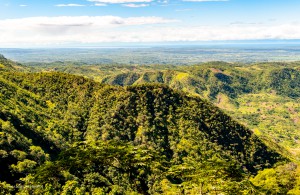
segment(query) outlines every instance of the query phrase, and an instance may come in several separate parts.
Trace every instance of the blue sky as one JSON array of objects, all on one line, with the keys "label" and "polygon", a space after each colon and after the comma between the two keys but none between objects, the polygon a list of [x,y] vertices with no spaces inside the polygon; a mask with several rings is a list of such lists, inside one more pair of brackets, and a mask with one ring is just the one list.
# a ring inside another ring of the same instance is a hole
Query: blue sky
[{"label": "blue sky", "polygon": [[80,45],[100,45],[112,43],[126,43],[130,44],[139,43],[216,41],[253,40],[271,40],[276,39],[291,40],[300,39],[300,0],[294,0],[175,0],[76,0],[0,0],[0,46],[4,47]]}]

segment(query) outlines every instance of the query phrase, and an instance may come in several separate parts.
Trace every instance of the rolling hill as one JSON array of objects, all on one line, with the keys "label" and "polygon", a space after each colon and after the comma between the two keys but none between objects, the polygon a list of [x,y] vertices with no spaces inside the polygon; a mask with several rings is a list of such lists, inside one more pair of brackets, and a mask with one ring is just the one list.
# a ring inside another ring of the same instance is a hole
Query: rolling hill
[{"label": "rolling hill", "polygon": [[209,62],[198,65],[184,66],[148,65],[149,66],[132,65],[78,65],[66,64],[57,66],[48,64],[37,70],[58,71],[84,76],[106,84],[122,86],[138,85],[148,83],[160,83],[165,84],[176,90],[181,90],[194,95],[199,96],[213,103],[239,122],[247,126],[259,136],[263,138],[271,139],[292,152],[296,158],[299,158],[299,150],[300,146],[299,137],[300,122],[298,114],[300,111],[300,75],[299,62],[262,63],[243,64],[239,63]]},{"label": "rolling hill", "polygon": [[[254,186],[248,177],[266,168],[270,168],[276,164],[289,161],[286,156],[282,156],[284,149],[272,142],[268,146],[250,130],[237,122],[215,106],[199,97],[181,92],[161,84],[144,84],[124,87],[102,84],[86,78],[58,72],[38,73],[21,73],[6,65],[5,71],[0,72],[0,92],[1,168],[1,193],[13,193],[17,191],[29,194],[62,193],[73,193],[122,194],[126,193],[147,194],[209,193],[218,191],[218,193],[256,193],[263,189]],[[289,186],[291,190],[296,181]],[[177,77],[184,79],[184,74]],[[148,79],[154,78],[149,74]]]}]

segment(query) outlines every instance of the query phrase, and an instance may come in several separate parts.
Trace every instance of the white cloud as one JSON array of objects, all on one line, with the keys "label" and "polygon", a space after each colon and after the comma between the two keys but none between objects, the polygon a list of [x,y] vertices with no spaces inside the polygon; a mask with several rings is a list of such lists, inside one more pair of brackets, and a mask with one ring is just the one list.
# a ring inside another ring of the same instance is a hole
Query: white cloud
[{"label": "white cloud", "polygon": [[156,2],[166,4],[168,3],[168,0],[159,0]]},{"label": "white cloud", "polygon": [[34,17],[15,19],[10,19],[0,20],[0,28],[7,29],[15,28],[32,27],[36,28],[47,27],[52,26],[50,27],[62,26],[66,27],[75,26],[86,26],[86,24],[93,25],[91,26],[97,27],[110,26],[108,27],[123,26],[137,25],[152,24],[167,23],[174,22],[174,20],[165,19],[160,17],[132,17],[124,18],[116,16],[62,16],[58,17]]},{"label": "white cloud", "polygon": [[184,0],[182,1],[191,2],[226,2],[230,0]]},{"label": "white cloud", "polygon": [[82,7],[86,5],[78,4],[58,4],[54,6],[59,7]]},{"label": "white cloud", "polygon": [[117,4],[132,3],[148,3],[153,1],[151,0],[87,0],[90,2],[102,3],[113,4]]},{"label": "white cloud", "polygon": [[174,11],[178,12],[182,12],[191,11],[194,9],[178,9]]},{"label": "white cloud", "polygon": [[130,3],[132,4],[124,4],[121,6],[128,7],[135,8],[146,7],[150,5],[148,4],[134,4]]},{"label": "white cloud", "polygon": [[22,4],[18,6],[22,7],[27,7],[29,5]]},{"label": "white cloud", "polygon": [[107,6],[107,4],[103,3],[95,3],[94,6]]},{"label": "white cloud", "polygon": [[178,21],[171,20],[159,17],[137,17],[125,18],[114,16],[97,16],[93,17],[89,16],[73,17],[63,16],[65,17],[38,17],[0,20],[0,43],[1,47],[12,46],[17,47],[21,46],[46,45],[50,45],[74,43],[78,44],[85,43],[123,42],[154,42],[177,41],[212,41],[235,40],[248,40],[271,39],[300,39],[300,24],[293,23],[287,24],[276,24],[270,23],[269,25],[263,24],[239,24],[219,26],[183,26],[178,23],[175,26],[173,23]]}]

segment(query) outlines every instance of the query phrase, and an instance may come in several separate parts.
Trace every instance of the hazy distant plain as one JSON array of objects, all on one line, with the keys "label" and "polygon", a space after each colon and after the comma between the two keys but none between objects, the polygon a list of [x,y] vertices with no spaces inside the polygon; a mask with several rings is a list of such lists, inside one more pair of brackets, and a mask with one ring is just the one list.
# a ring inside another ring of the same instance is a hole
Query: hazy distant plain
[{"label": "hazy distant plain", "polygon": [[8,58],[22,63],[35,62],[73,61],[91,64],[157,64],[171,64],[175,65],[186,64],[195,64],[203,62],[212,61],[242,62],[246,63],[272,61],[300,61],[300,44],[294,44],[289,45],[279,44],[270,44],[262,45],[248,44],[246,45],[239,44],[235,45],[213,45],[191,46],[158,46],[120,47],[84,48],[62,48],[28,49],[8,48],[10,49],[1,48],[0,53]]}]

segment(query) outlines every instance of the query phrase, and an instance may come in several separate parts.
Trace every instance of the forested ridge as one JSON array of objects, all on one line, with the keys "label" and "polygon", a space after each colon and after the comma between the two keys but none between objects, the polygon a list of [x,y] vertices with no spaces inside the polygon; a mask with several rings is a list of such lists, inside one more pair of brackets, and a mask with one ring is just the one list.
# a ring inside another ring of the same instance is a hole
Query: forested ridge
[{"label": "forested ridge", "polygon": [[299,138],[300,120],[299,116],[300,108],[300,62],[261,62],[245,64],[241,63],[230,63],[217,61],[215,62],[209,62],[196,65],[184,66],[160,65],[122,65],[118,64],[106,65],[80,65],[69,62],[62,64],[53,63],[47,64],[38,64],[41,66],[32,66],[38,71],[57,71],[84,76],[93,79],[102,83],[121,86],[138,85],[145,83],[162,83],[167,85],[174,89],[181,90],[194,95],[199,96],[213,103],[235,119],[249,128],[262,138],[271,139],[287,149],[299,158],[300,154],[299,150],[300,144]]},{"label": "forested ridge", "polygon": [[249,129],[234,120],[214,105],[199,97],[175,90],[163,84],[145,84],[124,87],[102,84],[91,79],[59,72],[33,73],[23,73],[15,69],[16,64],[10,66],[3,60],[0,75],[0,134],[1,138],[0,147],[0,189],[2,194],[85,194],[207,194],[287,194],[297,194],[299,190],[300,171],[296,163],[290,159],[285,150],[272,141],[267,145]]}]

